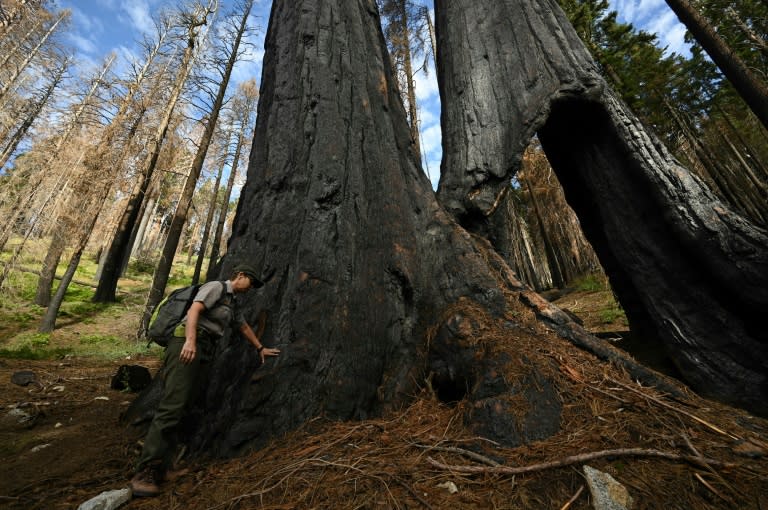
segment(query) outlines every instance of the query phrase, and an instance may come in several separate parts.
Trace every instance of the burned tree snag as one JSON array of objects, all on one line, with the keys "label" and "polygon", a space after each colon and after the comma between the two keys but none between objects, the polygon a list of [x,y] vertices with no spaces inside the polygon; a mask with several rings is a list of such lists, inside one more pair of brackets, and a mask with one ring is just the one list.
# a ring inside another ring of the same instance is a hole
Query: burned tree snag
[{"label": "burned tree snag", "polygon": [[760,414],[768,415],[768,337],[761,316],[768,307],[768,234],[721,203],[704,184],[676,161],[653,135],[647,132],[601,78],[592,59],[554,0],[439,1],[435,4],[444,152],[438,198],[466,228],[491,238],[496,209],[531,137],[537,134],[570,202],[610,279],[634,331],[648,341],[662,344],[689,384],[700,393]]}]

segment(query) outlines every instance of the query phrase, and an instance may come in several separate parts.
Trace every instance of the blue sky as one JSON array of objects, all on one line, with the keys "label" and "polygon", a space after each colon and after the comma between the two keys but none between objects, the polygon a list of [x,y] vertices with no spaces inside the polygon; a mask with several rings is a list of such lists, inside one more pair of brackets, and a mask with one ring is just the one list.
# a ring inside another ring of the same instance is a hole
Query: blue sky
[{"label": "blue sky", "polygon": [[631,23],[636,27],[657,35],[659,40],[659,46],[668,48],[668,52],[673,52],[683,55],[689,55],[688,44],[684,42],[685,28],[678,20],[676,16],[664,0],[609,0],[611,9],[617,11],[619,21]]},{"label": "blue sky", "polygon": [[[85,66],[96,66],[112,51],[116,51],[122,64],[136,52],[142,33],[153,33],[152,17],[162,7],[175,5],[175,0],[55,0],[58,7],[72,9],[72,28],[66,36],[67,42],[74,47]],[[618,11],[620,21],[633,23],[636,27],[658,34],[660,45],[668,47],[669,51],[685,54],[689,51],[683,40],[685,30],[663,0],[609,0],[612,9]],[[420,108],[421,146],[424,154],[423,165],[436,189],[439,178],[439,171],[441,155],[441,137],[439,121],[440,103],[434,68],[430,66],[427,74],[421,73],[416,77],[417,100]],[[240,63],[233,78],[236,83],[254,77],[259,80],[261,76],[261,61],[263,54],[263,39],[268,23],[271,0],[256,0],[252,25],[259,28],[252,37],[253,49],[245,61]],[[232,0],[220,0],[225,11]]]}]

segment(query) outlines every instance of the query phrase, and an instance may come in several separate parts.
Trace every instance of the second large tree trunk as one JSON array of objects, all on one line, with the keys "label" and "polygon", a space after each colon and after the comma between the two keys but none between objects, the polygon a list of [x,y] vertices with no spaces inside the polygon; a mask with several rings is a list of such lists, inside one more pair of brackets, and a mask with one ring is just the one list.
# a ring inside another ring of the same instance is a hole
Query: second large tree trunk
[{"label": "second large tree trunk", "polygon": [[666,150],[619,101],[600,76],[592,60],[555,0],[502,0],[495,2],[455,0],[435,2],[439,63],[438,74],[442,97],[444,158],[439,193],[442,202],[467,227],[487,236],[477,225],[487,226],[532,136],[537,133],[547,155],[626,312],[633,331],[650,342],[662,343],[688,383],[701,393],[764,415],[768,414],[768,337],[761,316],[768,307],[768,234],[721,203],[700,180],[674,160]]}]

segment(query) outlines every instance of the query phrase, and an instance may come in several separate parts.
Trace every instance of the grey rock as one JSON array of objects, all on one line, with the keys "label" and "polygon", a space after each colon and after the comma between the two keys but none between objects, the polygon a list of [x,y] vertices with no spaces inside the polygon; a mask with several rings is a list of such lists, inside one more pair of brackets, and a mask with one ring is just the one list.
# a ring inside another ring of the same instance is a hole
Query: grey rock
[{"label": "grey rock", "polygon": [[633,501],[627,489],[610,475],[593,468],[585,464],[583,468],[592,497],[592,502],[595,510],[631,510]]},{"label": "grey rock", "polygon": [[117,508],[130,500],[132,496],[130,489],[125,488],[123,489],[106,491],[91,499],[81,504],[78,508],[78,510],[113,510]]}]

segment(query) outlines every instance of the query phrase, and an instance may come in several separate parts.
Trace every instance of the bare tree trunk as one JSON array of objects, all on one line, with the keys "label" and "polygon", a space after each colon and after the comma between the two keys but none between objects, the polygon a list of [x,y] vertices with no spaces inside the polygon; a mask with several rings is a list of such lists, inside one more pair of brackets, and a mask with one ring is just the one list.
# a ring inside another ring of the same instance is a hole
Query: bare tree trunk
[{"label": "bare tree trunk", "polygon": [[69,62],[65,60],[55,73],[50,83],[41,97],[35,101],[33,106],[27,114],[23,122],[16,131],[0,156],[0,169],[2,169],[5,165],[40,113],[50,99],[57,86],[61,83],[64,74],[68,68]]},{"label": "bare tree trunk", "polygon": [[0,89],[0,100],[4,97],[19,77],[26,69],[32,60],[37,54],[40,49],[54,32],[61,21],[69,16],[69,11],[62,11],[57,18],[38,43],[26,56],[20,65],[16,66],[15,70]]},{"label": "bare tree trunk", "polygon": [[410,43],[410,34],[408,10],[406,4],[406,0],[398,0],[401,18],[403,22],[403,48],[404,52],[403,56],[404,70],[406,80],[408,104],[408,115],[412,140],[414,145],[414,151],[419,158],[421,157],[418,114],[418,110],[416,102],[416,96],[414,78],[414,73],[412,65],[412,57]]},{"label": "bare tree trunk", "polygon": [[[43,0],[23,0],[14,9],[6,10],[0,3],[0,26],[4,29],[25,17],[25,14],[38,14]],[[24,12],[26,11],[31,11],[31,13]]]},{"label": "bare tree trunk", "polygon": [[[35,229],[30,225],[26,230],[21,242],[15,248],[10,258],[6,263],[0,276],[0,289],[4,284],[6,279],[12,268],[22,251],[27,241]],[[61,189],[66,188],[62,183],[65,179],[65,175],[62,171],[58,176],[58,180],[53,189],[56,191],[51,191],[37,211],[34,216],[39,218],[48,205],[53,199],[56,193]],[[59,260],[52,256],[46,260]],[[77,165],[81,161],[82,153],[76,164]],[[56,267],[51,270],[55,273]]]},{"label": "bare tree trunk", "polygon": [[768,413],[768,336],[760,318],[768,305],[768,235],[719,201],[700,180],[681,167],[616,97],[603,80],[585,48],[554,0],[506,0],[489,3],[460,0],[436,2],[436,19],[439,57],[438,76],[443,102],[444,155],[440,194],[443,202],[461,221],[487,213],[518,166],[525,147],[536,132],[556,173],[627,314],[633,332],[650,342],[661,342],[689,384],[698,392],[764,415]]},{"label": "bare tree trunk", "polygon": [[710,23],[696,9],[688,0],[666,0],[666,2],[721,71],[757,117],[766,129],[768,129],[768,86],[755,75],[740,58],[717,33]]},{"label": "bare tree trunk", "polygon": [[199,281],[203,263],[207,249],[211,228],[219,197],[219,189],[224,169],[225,162],[221,163],[215,182],[213,186],[211,200],[207,211],[206,218],[202,233],[202,238],[200,242],[201,247],[197,258],[195,268],[192,279],[192,285],[197,284]]},{"label": "bare tree trunk", "polygon": [[143,163],[117,227],[116,233],[111,241],[96,291],[93,298],[94,302],[115,302],[118,280],[122,274],[123,262],[130,252],[130,239],[151,182],[160,154],[175,108],[182,93],[192,68],[200,27],[207,23],[207,18],[210,13],[206,11],[204,18],[192,20],[188,28],[188,38],[180,66],[175,78],[173,89],[169,97],[162,117],[148,148],[146,158]]},{"label": "bare tree trunk", "polygon": [[156,269],[143,316],[139,328],[140,332],[145,330],[154,308],[162,299],[179,242],[192,200],[196,186],[215,128],[223,103],[233,68],[239,57],[239,47],[247,26],[247,20],[253,4],[253,0],[246,0],[244,4],[243,15],[234,40],[226,66],[222,73],[222,79],[205,125],[205,129],[178,204],[172,220],[159,262]]},{"label": "bare tree trunk", "polygon": [[[111,54],[107,59],[98,76],[93,79],[89,90],[65,128],[64,132],[57,142],[43,166],[47,170],[59,155],[62,148],[76,128],[80,127],[80,121],[82,116],[99,86],[103,84],[103,79],[109,70],[115,58],[115,54]],[[11,209],[12,213],[10,217],[6,219],[6,223],[0,236],[0,250],[2,250],[16,227],[17,222],[28,210],[45,178],[51,176],[45,171],[39,171],[33,178],[27,193],[20,195],[16,203]],[[62,169],[61,173],[66,173],[68,169]],[[61,177],[56,179],[61,181]]]},{"label": "bare tree trunk", "polygon": [[109,185],[103,185],[99,194],[93,201],[92,206],[94,210],[90,214],[79,234],[74,247],[74,251],[59,285],[47,308],[40,325],[38,331],[42,333],[50,333],[55,329],[56,319],[61,306],[64,300],[67,288],[73,279],[81,258],[100,213],[111,188]]},{"label": "bare tree trunk", "polygon": [[[151,198],[142,205],[142,210],[139,215],[140,219],[138,223],[138,227],[135,234],[132,238],[129,244],[131,248],[130,255],[134,255],[140,252],[143,245],[147,230],[148,225],[155,212],[155,201]],[[123,272],[127,265],[128,257],[125,257],[123,264]]]},{"label": "bare tree trunk", "polygon": [[50,306],[52,283],[55,277],[55,273],[62,255],[67,245],[67,240],[71,235],[70,231],[65,232],[63,228],[55,228],[54,232],[39,273],[37,288],[35,296],[34,303],[40,306],[45,307]]},{"label": "bare tree trunk", "polygon": [[423,7],[422,15],[426,21],[429,35],[430,39],[430,45],[432,50],[432,54],[435,59],[437,56],[437,52],[436,39],[435,34],[434,25],[430,16],[427,7]]},{"label": "bare tree trunk", "polygon": [[209,263],[206,273],[206,280],[210,280],[215,277],[214,273],[218,263],[221,242],[224,228],[229,207],[229,202],[234,185],[239,164],[239,161],[244,140],[244,125],[239,134],[232,164],[228,178],[227,184],[219,214],[213,241]]},{"label": "bare tree trunk", "polygon": [[552,277],[552,284],[558,288],[565,288],[565,281],[559,259],[553,247],[546,229],[542,215],[539,209],[538,201],[534,194],[533,188],[531,185],[530,180],[526,179],[526,184],[529,193],[530,201],[532,205],[543,244],[549,269]]},{"label": "bare tree trunk", "polygon": [[[80,222],[74,230],[78,235],[73,254],[56,292],[50,302],[39,328],[40,333],[54,331],[56,319],[68,286],[71,282],[87,244],[114,183],[114,178],[117,172],[122,166],[129,146],[127,142],[111,162],[106,160],[118,130],[122,128],[126,119],[127,107],[124,103],[107,128],[104,136],[97,146],[88,151],[84,165],[86,171],[75,189],[85,197],[79,200],[82,210],[79,216]],[[133,118],[126,137],[129,142],[136,133],[143,116],[143,110]],[[88,191],[96,191],[89,198]],[[101,165],[106,165],[106,171],[102,171]],[[102,180],[98,183],[97,176],[101,176]],[[38,287],[38,297],[42,290]],[[94,183],[101,184],[94,187]]]},{"label": "bare tree trunk", "polygon": [[41,25],[45,21],[45,17],[41,16],[36,19],[34,24],[30,28],[24,35],[24,36],[19,39],[17,44],[7,52],[7,54],[0,61],[0,69],[5,68],[9,61],[16,53],[20,49],[22,45]]}]

